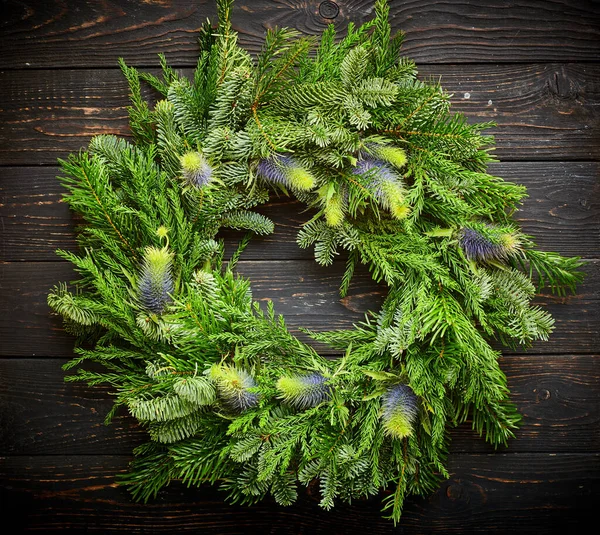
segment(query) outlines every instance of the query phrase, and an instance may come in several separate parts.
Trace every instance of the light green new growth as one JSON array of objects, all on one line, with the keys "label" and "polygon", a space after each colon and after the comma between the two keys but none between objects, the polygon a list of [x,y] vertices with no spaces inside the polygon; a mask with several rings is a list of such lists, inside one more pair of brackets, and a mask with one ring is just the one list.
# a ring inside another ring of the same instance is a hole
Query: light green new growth
[{"label": "light green new growth", "polygon": [[345,215],[344,197],[342,192],[337,192],[331,184],[322,186],[319,191],[320,202],[324,205],[324,213],[325,219],[328,225],[334,227],[338,226],[343,222]]},{"label": "light green new growth", "polygon": [[313,175],[307,170],[299,166],[295,166],[287,169],[286,171],[286,175],[291,185],[298,190],[302,191],[306,191],[310,190],[314,187],[315,183],[315,179]]},{"label": "light green new growth", "polygon": [[[403,34],[392,35],[386,0],[375,0],[374,19],[339,36],[331,24],[316,41],[286,29],[269,30],[256,60],[239,47],[230,20],[232,0],[217,0],[219,25],[202,25],[198,66],[189,80],[161,60],[162,75],[146,74],[119,62],[130,87],[132,142],[105,134],[94,138],[88,149],[60,162],[66,202],[86,221],[77,234],[81,252],[57,252],[74,266],[78,280],[70,287],[59,283],[47,300],[82,345],[66,369],[77,370],[67,379],[110,384],[116,403],[107,420],[121,408],[129,411],[148,432],[148,442],[137,448],[129,474],[121,478],[136,499],[149,500],[174,478],[188,485],[215,484],[225,491],[232,502],[251,504],[270,494],[282,505],[293,504],[301,487],[317,480],[324,509],[391,490],[382,508],[397,523],[405,496],[430,494],[448,474],[445,465],[450,429],[466,421],[494,447],[508,443],[520,421],[499,362],[495,341],[511,347],[547,339],[553,328],[552,316],[532,303],[538,285],[562,295],[581,281],[580,260],[537,250],[532,238],[521,233],[512,218],[526,194],[524,188],[486,173],[492,139],[482,133],[490,124],[471,124],[460,114],[450,114],[449,96],[438,83],[420,79],[412,61],[400,55]],[[300,247],[313,247],[317,263],[328,266],[343,252],[348,253],[339,293],[348,293],[356,266],[364,263],[374,279],[389,287],[385,303],[352,330],[309,333],[345,355],[328,360],[290,333],[271,303],[262,308],[252,298],[250,283],[233,272],[251,235],[272,233],[274,223],[254,209],[268,202],[272,190],[292,194],[314,212],[296,238]],[[415,400],[410,413],[394,412],[386,393],[397,384],[405,385]],[[225,227],[249,231],[227,265],[219,231]],[[152,104],[142,98],[141,81],[156,89],[160,99]]]},{"label": "light green new growth", "polygon": [[144,260],[146,265],[148,265],[151,270],[153,280],[160,280],[165,272],[166,272],[170,269],[172,261],[172,254],[165,248],[160,248],[149,246],[144,249]]},{"label": "light green new growth", "polygon": [[397,182],[384,182],[381,186],[381,190],[383,198],[382,204],[391,214],[395,218],[401,220],[407,217],[410,212],[410,208],[407,204],[405,196],[406,192],[401,183]]},{"label": "light green new growth", "polygon": [[376,145],[370,152],[375,156],[380,159],[391,164],[398,169],[403,169],[407,162],[407,156],[405,151],[400,148],[388,145]]},{"label": "light green new growth", "polygon": [[392,415],[388,421],[384,423],[384,427],[387,433],[396,438],[402,439],[411,435],[412,433],[412,425],[410,421],[404,413],[398,412]]}]

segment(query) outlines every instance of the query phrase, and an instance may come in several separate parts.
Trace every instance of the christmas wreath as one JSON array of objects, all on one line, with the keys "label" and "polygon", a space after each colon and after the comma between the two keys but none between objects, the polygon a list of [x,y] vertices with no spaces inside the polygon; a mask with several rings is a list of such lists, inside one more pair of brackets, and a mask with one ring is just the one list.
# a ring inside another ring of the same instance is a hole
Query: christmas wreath
[{"label": "christmas wreath", "polygon": [[[469,419],[474,429],[493,445],[506,444],[520,421],[498,362],[500,355],[489,343],[513,346],[547,338],[554,324],[550,314],[531,303],[537,289],[545,286],[558,293],[573,289],[581,277],[579,260],[537,250],[531,238],[521,233],[511,217],[526,193],[524,188],[485,173],[492,139],[480,133],[490,124],[469,124],[462,115],[449,112],[449,97],[437,83],[418,80],[414,63],[400,54],[403,34],[391,35],[386,1],[375,0],[375,19],[338,37],[330,25],[317,42],[285,28],[268,31],[262,51],[255,60],[239,46],[230,22],[231,0],[217,0],[219,25],[204,24],[200,33],[201,52],[192,81],[178,73],[161,56],[162,76],[139,72],[120,61],[131,90],[130,123],[133,141],[105,134],[92,139],[88,149],[61,162],[67,202],[85,221],[78,231],[80,252],[57,252],[75,266],[80,278],[69,287],[61,283],[49,294],[49,303],[79,340],[76,357],[64,367],[69,370],[91,360],[104,367],[85,366],[67,379],[110,384],[117,396],[107,422],[122,405],[148,430],[149,441],[138,447],[125,483],[137,499],[147,500],[175,478],[189,485],[218,484],[233,502],[253,503],[270,493],[282,506],[294,503],[300,485],[319,484],[321,506],[329,510],[336,501],[367,497],[389,488],[382,509],[398,522],[405,495],[430,493],[445,476],[449,429]],[[308,333],[344,354],[329,360],[291,334],[270,303],[264,310],[252,299],[250,282],[234,273],[236,264],[252,235],[272,233],[274,223],[255,210],[275,191],[297,197],[316,214],[299,230],[298,246],[313,247],[317,263],[328,266],[342,249],[348,254],[339,292],[347,294],[356,264],[366,264],[374,279],[389,287],[383,306],[351,330]],[[226,260],[218,232],[223,228],[248,230],[234,255]],[[152,108],[142,96],[140,82],[147,83],[161,96]]]}]

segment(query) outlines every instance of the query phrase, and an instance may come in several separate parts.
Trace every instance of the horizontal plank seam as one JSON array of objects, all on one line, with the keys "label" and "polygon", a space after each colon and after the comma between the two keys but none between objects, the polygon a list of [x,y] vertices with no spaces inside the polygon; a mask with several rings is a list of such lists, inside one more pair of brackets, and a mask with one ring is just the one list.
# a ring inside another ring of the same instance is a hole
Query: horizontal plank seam
[{"label": "horizontal plank seam", "polygon": [[[592,451],[588,452],[574,452],[562,451],[558,452],[536,451],[510,451],[510,445],[505,451],[484,453],[485,452],[472,452],[462,451],[450,452],[450,456],[481,457],[516,456],[530,456],[563,457],[567,456],[572,457],[600,457],[600,453]],[[38,455],[30,454],[20,454],[0,455],[0,460],[8,460],[14,458],[34,458],[38,459],[45,458],[71,458],[75,457],[80,458],[117,458],[129,459],[133,456],[124,454],[108,454],[104,453],[92,454],[77,454],[79,453],[65,454],[57,453],[55,454],[42,454]],[[0,474],[1,472],[1,464],[0,466]]]},{"label": "horizontal plank seam", "polygon": [[[527,61],[510,61],[494,60],[474,62],[451,62],[440,61],[438,62],[416,61],[417,67],[422,66],[439,66],[437,65],[467,67],[478,66],[501,65],[510,65],[520,66],[527,65],[547,65],[551,64],[564,65],[598,65],[600,62],[593,60],[564,60],[558,59],[550,60],[541,58],[537,60],[529,58]],[[0,66],[0,70],[4,72],[37,71],[64,71],[68,70],[72,71],[91,70],[120,70],[115,60],[115,65],[102,65],[97,67],[70,65],[59,66],[55,67],[24,67]],[[196,63],[168,63],[172,68],[183,69],[192,69],[196,68]],[[130,64],[137,69],[160,69],[160,63],[152,64]],[[413,55],[407,54],[405,57],[413,59]],[[254,59],[257,57],[252,55]]]},{"label": "horizontal plank seam", "polygon": [[[513,353],[503,352],[502,355],[514,358],[526,359],[534,355],[537,357],[551,356],[556,357],[556,355],[572,358],[585,358],[587,359],[600,358],[600,353],[591,351],[593,352],[561,353],[524,353]],[[75,357],[69,356],[59,356],[55,355],[49,356],[42,356],[38,355],[29,357],[18,356],[0,355],[0,362],[5,361],[9,362],[17,360],[24,360],[33,361],[37,360],[47,362],[51,360],[62,361],[65,363]],[[339,356],[343,355],[342,351]],[[69,372],[65,372],[66,375]]]},{"label": "horizontal plank seam", "polygon": [[[303,257],[293,258],[295,257],[289,257],[284,259],[276,258],[268,258],[259,260],[257,259],[253,260],[249,259],[246,260],[242,259],[237,264],[262,263],[270,263],[277,262],[275,263],[292,262],[302,262],[313,263],[314,260]],[[11,264],[41,264],[45,263],[52,264],[69,264],[71,263],[59,258],[56,260],[31,260],[7,259],[0,261],[0,266]],[[586,257],[581,259],[582,261],[591,262],[600,260],[600,257]],[[216,239],[220,239],[218,235]]]},{"label": "horizontal plank seam", "polygon": [[[596,164],[600,161],[600,157],[597,159],[566,159],[562,158],[558,160],[548,160],[550,159],[540,160],[503,159],[490,162],[492,164],[503,163],[528,164],[558,164],[562,163],[569,164]],[[13,168],[18,169],[29,169],[50,168],[54,167],[60,170],[60,168],[56,163],[44,162],[34,165],[11,163],[0,163],[0,169],[9,169]],[[94,136],[90,136],[91,140]],[[124,137],[121,134],[120,137]]]},{"label": "horizontal plank seam", "polygon": [[[582,358],[600,358],[599,352],[592,350],[588,351],[578,351],[577,353],[551,352],[549,351],[541,353],[535,352],[531,350],[524,352],[514,352],[507,350],[501,350],[501,358],[506,357],[527,359],[534,356],[537,359],[542,359],[547,356],[555,359],[559,357]],[[22,360],[23,361],[34,361],[38,360],[42,361],[57,360],[67,362],[76,357],[75,355],[70,356],[66,355],[41,355],[38,354],[29,356],[17,355],[13,356],[9,355],[0,355],[0,362],[4,360],[11,362]],[[328,358],[340,358],[345,354],[342,352],[329,352],[317,349],[317,352],[323,353]],[[286,318],[292,315],[286,314]],[[65,372],[66,376],[69,372]],[[550,342],[553,340],[550,337]]]},{"label": "horizontal plank seam", "polygon": [[[533,165],[565,163],[570,164],[597,164],[598,160],[583,159],[581,160],[509,160],[503,159],[490,162],[490,165],[495,164],[510,163],[529,164]],[[29,169],[34,170],[40,168],[49,168],[53,167],[60,171],[60,166],[56,163],[24,164],[4,164],[0,163],[0,169],[9,169],[13,168],[18,169]],[[283,198],[289,198],[284,196],[283,196]]]}]

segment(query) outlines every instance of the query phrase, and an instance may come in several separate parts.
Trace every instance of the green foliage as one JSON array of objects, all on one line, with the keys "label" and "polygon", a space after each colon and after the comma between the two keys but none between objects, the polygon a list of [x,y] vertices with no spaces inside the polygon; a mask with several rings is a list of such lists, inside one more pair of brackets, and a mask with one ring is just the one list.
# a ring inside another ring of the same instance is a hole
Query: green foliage
[{"label": "green foliage", "polygon": [[[123,406],[148,430],[149,442],[136,449],[130,473],[122,478],[136,499],[149,500],[174,478],[190,486],[217,482],[233,502],[254,503],[270,493],[282,506],[295,502],[299,487],[317,481],[324,509],[390,489],[382,508],[397,523],[405,496],[430,493],[444,476],[449,429],[466,421],[493,446],[507,444],[519,422],[493,340],[512,347],[547,339],[553,328],[552,316],[532,303],[537,287],[562,294],[581,281],[580,260],[537,250],[531,238],[520,233],[511,216],[527,193],[523,188],[486,173],[492,139],[481,134],[488,124],[470,124],[463,116],[449,112],[449,98],[438,83],[419,80],[413,63],[399,54],[403,34],[392,36],[386,0],[375,0],[375,19],[338,37],[330,25],[316,44],[288,29],[269,30],[256,60],[239,47],[230,20],[232,0],[217,0],[219,25],[201,27],[199,60],[191,81],[177,73],[161,55],[162,77],[144,73],[119,62],[129,85],[132,104],[129,114],[133,143],[110,135],[94,137],[88,149],[61,162],[66,201],[84,220],[78,236],[80,253],[57,252],[73,264],[78,277],[70,286],[59,284],[49,293],[48,304],[65,319],[65,328],[87,344],[64,369],[75,370],[67,379],[110,384],[116,397],[107,421]],[[343,250],[348,255],[339,293],[347,295],[356,266],[361,263],[390,290],[381,309],[351,330],[308,333],[345,354],[329,361],[290,333],[270,302],[264,309],[252,300],[250,283],[233,272],[252,234],[271,234],[274,223],[253,209],[268,201],[271,189],[293,195],[317,212],[297,234],[300,247],[313,247],[317,263],[329,266]],[[218,233],[223,227],[249,231],[226,268]],[[408,411],[396,410],[388,394],[397,384],[409,386],[416,400]],[[146,82],[162,96],[154,105],[143,98],[140,81]],[[472,252],[479,247],[502,252],[482,259]],[[286,163],[261,173],[265,161]],[[102,371],[86,370],[86,362],[101,363]],[[465,242],[465,228],[475,233],[471,245]],[[365,160],[377,173],[360,172]]]},{"label": "green foliage", "polygon": [[226,227],[241,230],[250,230],[259,235],[267,235],[272,233],[274,229],[274,223],[268,218],[255,212],[245,211],[240,210],[229,214],[223,218],[222,223],[223,227]]}]

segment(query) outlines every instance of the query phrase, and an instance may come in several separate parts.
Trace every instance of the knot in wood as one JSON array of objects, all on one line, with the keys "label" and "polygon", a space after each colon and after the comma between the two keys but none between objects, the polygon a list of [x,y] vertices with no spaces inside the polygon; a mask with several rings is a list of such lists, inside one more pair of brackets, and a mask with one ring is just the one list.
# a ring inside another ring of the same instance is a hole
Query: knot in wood
[{"label": "knot in wood", "polygon": [[552,74],[547,81],[547,86],[550,93],[553,97],[562,100],[569,101],[576,100],[579,95],[577,84],[570,79],[564,69],[560,69]]},{"label": "knot in wood", "polygon": [[446,495],[448,499],[452,501],[461,500],[464,494],[462,486],[459,484],[449,484],[446,490]]},{"label": "knot in wood", "polygon": [[336,18],[339,13],[339,6],[335,2],[329,1],[323,1],[319,6],[319,13],[323,18],[332,19]]},{"label": "knot in wood", "polygon": [[533,391],[536,393],[536,400],[539,401],[545,401],[549,399],[550,399],[551,395],[548,389],[537,389]]}]

